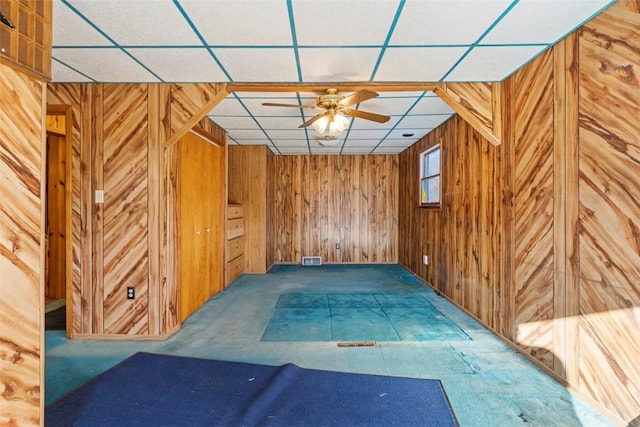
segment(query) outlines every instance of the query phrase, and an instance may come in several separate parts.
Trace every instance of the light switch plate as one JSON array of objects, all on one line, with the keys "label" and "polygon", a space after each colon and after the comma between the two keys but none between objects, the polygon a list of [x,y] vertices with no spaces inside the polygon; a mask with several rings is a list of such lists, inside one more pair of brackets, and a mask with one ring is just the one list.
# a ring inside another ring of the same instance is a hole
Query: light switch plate
[{"label": "light switch plate", "polygon": [[104,203],[104,191],[102,190],[96,190],[95,193],[95,203]]}]

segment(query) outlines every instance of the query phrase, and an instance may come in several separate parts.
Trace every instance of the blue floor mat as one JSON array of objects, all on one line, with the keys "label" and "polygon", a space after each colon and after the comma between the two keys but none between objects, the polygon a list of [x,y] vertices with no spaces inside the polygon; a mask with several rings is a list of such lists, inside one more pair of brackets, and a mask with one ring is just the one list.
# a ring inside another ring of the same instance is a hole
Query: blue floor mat
[{"label": "blue floor mat", "polygon": [[414,341],[470,340],[469,336],[454,322],[439,311],[428,301],[420,295],[402,294],[353,293],[327,294],[303,293],[288,293],[280,295],[272,316],[262,337],[262,341]]}]

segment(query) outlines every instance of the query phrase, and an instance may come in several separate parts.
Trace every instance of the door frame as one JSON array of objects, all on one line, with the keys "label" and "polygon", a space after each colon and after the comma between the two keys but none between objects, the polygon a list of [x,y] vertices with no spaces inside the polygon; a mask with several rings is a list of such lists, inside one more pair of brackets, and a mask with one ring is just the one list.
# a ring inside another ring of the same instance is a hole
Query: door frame
[{"label": "door frame", "polygon": [[[65,204],[64,208],[65,222],[65,286],[66,320],[66,335],[69,339],[73,337],[73,282],[72,278],[73,252],[72,205],[73,188],[72,173],[72,145],[73,141],[72,134],[72,107],[69,105],[59,105],[47,104],[46,109],[46,116],[65,116],[65,138],[66,142],[65,151]],[[46,153],[45,158],[48,162],[48,153]],[[49,130],[45,128],[45,137]]]}]

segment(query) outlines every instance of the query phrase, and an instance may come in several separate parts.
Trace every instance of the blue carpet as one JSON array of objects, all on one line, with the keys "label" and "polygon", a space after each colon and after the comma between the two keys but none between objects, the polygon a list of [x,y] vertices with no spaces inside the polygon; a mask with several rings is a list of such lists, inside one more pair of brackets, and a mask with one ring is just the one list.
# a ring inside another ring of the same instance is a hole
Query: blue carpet
[{"label": "blue carpet", "polygon": [[304,369],[288,363],[281,367],[141,353],[134,355],[45,408],[45,421],[47,426],[253,426],[454,426],[458,425],[440,381]]},{"label": "blue carpet", "polygon": [[406,294],[354,293],[328,294],[302,293],[288,293],[280,295],[271,318],[262,337],[262,341],[405,341],[468,340],[468,335],[454,322],[439,311],[428,301],[420,295]]}]

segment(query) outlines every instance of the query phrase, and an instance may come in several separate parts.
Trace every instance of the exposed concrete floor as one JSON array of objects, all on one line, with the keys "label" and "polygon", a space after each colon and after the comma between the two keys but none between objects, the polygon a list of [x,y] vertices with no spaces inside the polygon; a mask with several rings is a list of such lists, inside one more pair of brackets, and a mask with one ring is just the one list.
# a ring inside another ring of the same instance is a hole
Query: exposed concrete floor
[{"label": "exposed concrete floor", "polygon": [[[181,330],[165,341],[120,341],[66,340],[62,331],[46,331],[46,403],[51,402],[138,351],[144,351],[204,358],[276,365],[291,363],[306,368],[441,380],[461,426],[612,426],[606,419],[533,365],[471,318],[424,285],[407,270],[398,265],[326,265],[320,267],[276,266],[267,275],[244,275],[237,279],[229,289],[211,299],[185,322]],[[398,341],[378,342],[372,347],[338,347],[335,342],[294,342],[260,341],[280,295],[287,292],[328,293],[383,293],[420,294],[463,330],[472,340],[440,341]]]}]

